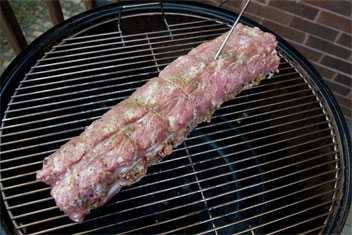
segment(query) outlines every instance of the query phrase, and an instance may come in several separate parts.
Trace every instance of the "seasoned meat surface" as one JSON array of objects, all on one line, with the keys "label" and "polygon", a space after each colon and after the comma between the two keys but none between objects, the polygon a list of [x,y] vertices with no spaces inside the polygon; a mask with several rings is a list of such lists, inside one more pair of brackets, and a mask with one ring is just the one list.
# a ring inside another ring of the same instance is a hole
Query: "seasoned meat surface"
[{"label": "seasoned meat surface", "polygon": [[51,194],[54,198],[58,207],[62,210],[74,221],[81,222],[91,209],[103,205],[124,186],[131,185],[139,180],[146,174],[149,165],[159,162],[164,157],[172,153],[172,149],[184,141],[190,131],[203,121],[210,121],[213,112],[226,101],[234,97],[246,86],[265,77],[268,73],[275,72],[279,64],[279,58],[276,51],[276,38],[271,34],[263,32],[257,28],[251,28],[239,24],[224,49],[218,60],[213,59],[225,35],[200,45],[192,50],[186,55],[180,57],[170,64],[156,77],[151,79],[143,86],[137,89],[130,97],[113,107],[98,120],[94,122],[79,136],[73,138],[65,144],[56,152],[46,158],[43,163],[43,167],[37,174],[38,179],[52,186]]}]

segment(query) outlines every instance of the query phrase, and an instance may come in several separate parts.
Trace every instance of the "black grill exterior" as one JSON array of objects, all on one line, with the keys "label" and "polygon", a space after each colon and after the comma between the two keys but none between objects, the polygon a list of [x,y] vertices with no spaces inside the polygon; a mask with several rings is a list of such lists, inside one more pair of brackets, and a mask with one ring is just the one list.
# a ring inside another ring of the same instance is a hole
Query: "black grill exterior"
[{"label": "black grill exterior", "polygon": [[[155,75],[170,62],[199,44],[215,37],[228,30],[235,16],[227,11],[200,4],[177,1],[166,2],[117,4],[99,8],[77,16],[52,29],[32,43],[29,48],[16,58],[3,75],[1,82],[1,140],[0,178],[2,213],[7,216],[5,223],[19,234],[41,234],[132,233],[157,234],[182,233],[217,234],[332,233],[341,231],[350,205],[350,186],[351,146],[346,125],[334,99],[314,69],[302,56],[279,37],[278,49],[281,57],[280,71],[257,86],[248,88],[233,100],[224,104],[215,114],[211,123],[201,125],[192,132],[185,142],[169,157],[149,170],[147,176],[137,184],[123,190],[106,205],[93,211],[82,225],[73,223],[58,209],[50,195],[50,188],[35,180],[35,171],[41,168],[41,160],[54,151],[69,139],[78,134],[88,125]],[[242,23],[268,30],[244,17]]]}]

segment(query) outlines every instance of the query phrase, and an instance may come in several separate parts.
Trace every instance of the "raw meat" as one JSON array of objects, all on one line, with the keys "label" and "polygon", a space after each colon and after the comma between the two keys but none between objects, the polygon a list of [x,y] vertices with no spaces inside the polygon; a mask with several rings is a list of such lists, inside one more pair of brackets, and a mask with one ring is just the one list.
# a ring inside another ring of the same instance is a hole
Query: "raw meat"
[{"label": "raw meat", "polygon": [[189,132],[201,122],[210,121],[212,114],[221,104],[237,95],[244,87],[251,83],[262,79],[268,74],[277,70],[279,63],[279,58],[276,51],[276,38],[271,34],[263,32],[257,28],[251,28],[239,24],[224,49],[219,59],[215,61],[214,55],[225,35],[203,44],[195,48],[186,55],[180,57],[166,67],[160,74],[135,91],[130,97],[115,106],[98,120],[92,123],[80,136],[74,138],[64,145],[56,152],[44,160],[42,169],[37,174],[38,179],[52,186],[51,195],[55,198],[57,206],[63,211],[74,221],[81,222],[91,209],[101,206],[120,191],[121,187],[130,185],[138,181],[146,174],[149,165],[159,162],[164,157],[171,154],[173,148],[183,142]]}]

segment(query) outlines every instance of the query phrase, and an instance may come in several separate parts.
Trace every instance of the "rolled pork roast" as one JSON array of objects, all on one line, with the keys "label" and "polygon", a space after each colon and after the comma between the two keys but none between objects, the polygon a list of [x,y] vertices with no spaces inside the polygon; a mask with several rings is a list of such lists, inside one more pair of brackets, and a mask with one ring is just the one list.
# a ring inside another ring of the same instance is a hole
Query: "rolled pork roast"
[{"label": "rolled pork roast", "polygon": [[162,160],[165,156],[170,155],[175,147],[184,141],[188,134],[200,123],[211,120],[212,115],[224,102],[233,98],[243,89],[254,82],[258,82],[268,74],[277,71],[279,64],[279,58],[276,49],[277,42],[274,36],[259,29],[238,24],[223,50],[219,58],[215,61],[214,56],[225,36],[224,34],[213,40],[202,44],[192,50],[186,55],[180,57],[171,63],[160,72],[158,77],[150,79],[146,84],[139,88],[128,98],[113,107],[99,119],[95,121],[80,135],[71,139],[58,150],[43,161],[43,167],[37,174],[38,179],[52,186],[51,194],[54,198],[58,207],[68,215],[74,221],[81,222],[91,209],[101,206],[120,191],[123,186],[128,186],[140,180],[146,173],[149,166]]}]

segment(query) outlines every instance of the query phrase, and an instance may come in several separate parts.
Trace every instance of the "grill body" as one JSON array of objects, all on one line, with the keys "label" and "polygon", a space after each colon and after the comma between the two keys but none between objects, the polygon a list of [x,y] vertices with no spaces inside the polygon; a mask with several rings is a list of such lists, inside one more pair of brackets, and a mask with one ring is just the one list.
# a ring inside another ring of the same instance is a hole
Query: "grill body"
[{"label": "grill body", "polygon": [[[77,233],[185,233],[218,234],[239,233],[243,234],[268,233],[329,233],[341,231],[350,203],[350,141],[345,123],[333,97],[310,64],[291,47],[279,37],[278,49],[282,60],[279,73],[255,87],[247,89],[216,112],[211,123],[202,125],[194,130],[183,144],[169,157],[162,162],[150,168],[146,177],[134,186],[125,189],[102,208],[92,211],[83,224],[75,224],[59,211],[49,193],[49,187],[35,180],[35,171],[40,169],[42,160],[70,138],[79,134],[90,123],[157,74],[166,65],[195,46],[228,30],[235,17],[232,13],[204,5],[169,1],[171,2],[106,6],[77,16],[51,30],[38,39],[11,64],[2,77],[0,182],[3,212],[18,234]],[[243,17],[242,23],[268,30]]]}]

